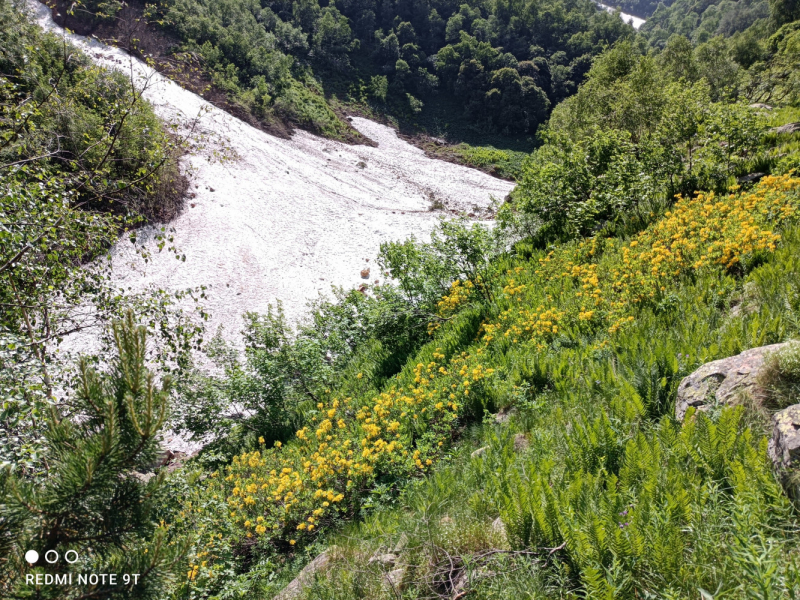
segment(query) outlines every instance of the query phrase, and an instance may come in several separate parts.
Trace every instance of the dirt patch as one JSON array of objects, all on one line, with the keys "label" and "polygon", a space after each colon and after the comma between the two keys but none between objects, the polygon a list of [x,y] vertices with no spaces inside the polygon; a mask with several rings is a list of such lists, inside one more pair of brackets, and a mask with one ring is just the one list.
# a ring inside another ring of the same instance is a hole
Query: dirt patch
[{"label": "dirt patch", "polygon": [[487,166],[477,165],[469,161],[462,155],[455,151],[456,144],[451,144],[444,140],[430,136],[424,133],[410,134],[397,133],[400,137],[409,143],[423,150],[428,157],[476,169],[493,176],[511,182],[515,182],[514,178],[505,174],[495,166]]},{"label": "dirt patch", "polygon": [[507,175],[494,166],[489,167],[475,164],[469,161],[455,150],[459,143],[452,143],[444,139],[432,136],[422,131],[411,132],[398,125],[397,121],[387,114],[367,109],[358,104],[347,105],[347,111],[349,115],[371,120],[394,129],[398,137],[413,146],[423,151],[427,157],[471,168],[515,184],[515,179]]}]

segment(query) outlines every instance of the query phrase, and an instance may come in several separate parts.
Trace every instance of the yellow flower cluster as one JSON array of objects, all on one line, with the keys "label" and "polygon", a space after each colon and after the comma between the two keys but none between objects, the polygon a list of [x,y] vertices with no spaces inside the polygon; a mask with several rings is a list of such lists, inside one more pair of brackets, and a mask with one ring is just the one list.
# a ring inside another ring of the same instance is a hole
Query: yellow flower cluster
[{"label": "yellow flower cluster", "polygon": [[[800,179],[789,176],[766,176],[751,192],[718,196],[713,193],[699,194],[691,198],[678,198],[674,208],[661,219],[627,243],[612,239],[602,240],[594,238],[558,249],[547,254],[533,271],[509,270],[502,300],[508,309],[500,313],[498,322],[483,325],[484,342],[488,344],[502,339],[512,343],[530,342],[541,349],[561,330],[584,331],[588,328],[606,327],[609,334],[613,334],[632,321],[634,308],[644,303],[661,301],[675,278],[694,270],[712,267],[735,269],[745,257],[774,251],[780,238],[773,228],[796,215],[800,204]],[[545,290],[547,303],[541,303],[542,290]]]},{"label": "yellow flower cluster", "polygon": [[451,285],[451,290],[442,299],[438,304],[438,308],[439,312],[442,316],[446,316],[454,312],[469,299],[473,292],[475,287],[472,281],[455,280]]},{"label": "yellow flower cluster", "polygon": [[494,373],[493,369],[484,367],[475,357],[465,354],[448,357],[438,348],[431,353],[430,360],[412,365],[395,384],[376,396],[358,401],[350,397],[331,396],[317,404],[315,413],[288,446],[244,453],[234,458],[223,477],[210,479],[205,492],[225,498],[226,510],[244,537],[269,535],[280,538],[298,537],[312,532],[346,508],[341,506],[345,498],[369,488],[377,473],[404,475],[430,466],[453,431],[455,422],[473,395],[480,395],[484,380]]}]

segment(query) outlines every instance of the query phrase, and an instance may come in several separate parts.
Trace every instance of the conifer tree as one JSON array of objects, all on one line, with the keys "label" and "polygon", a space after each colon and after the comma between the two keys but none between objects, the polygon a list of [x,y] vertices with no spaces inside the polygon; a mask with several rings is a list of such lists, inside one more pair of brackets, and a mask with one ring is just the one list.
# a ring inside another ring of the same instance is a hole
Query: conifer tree
[{"label": "conifer tree", "polygon": [[[0,474],[0,597],[48,599],[165,598],[185,550],[185,543],[170,533],[168,524],[159,523],[166,469],[159,469],[152,477],[141,476],[156,462],[159,451],[159,434],[167,413],[170,381],[157,382],[145,365],[146,333],[129,314],[112,328],[118,354],[105,374],[91,368],[85,360],[80,362],[75,397],[59,408],[52,407],[46,434],[45,475],[32,480],[11,472]],[[62,584],[38,585],[27,575],[58,575]],[[108,577],[83,584],[78,574],[118,574],[115,581]],[[38,560],[29,565],[25,556],[30,549],[38,552]]]}]

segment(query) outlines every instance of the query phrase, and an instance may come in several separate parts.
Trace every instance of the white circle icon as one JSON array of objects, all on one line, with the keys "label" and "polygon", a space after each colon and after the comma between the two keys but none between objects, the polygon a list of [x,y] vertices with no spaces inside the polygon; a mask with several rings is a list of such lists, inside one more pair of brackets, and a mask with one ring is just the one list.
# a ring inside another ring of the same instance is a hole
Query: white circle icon
[{"label": "white circle icon", "polygon": [[[74,550],[67,550],[64,557],[67,562],[71,564],[74,564],[78,559],[79,558],[77,552]],[[74,557],[71,561],[69,557],[71,552],[74,556]]]},{"label": "white circle icon", "polygon": [[33,564],[37,562],[39,558],[39,553],[35,550],[28,550],[25,554],[25,559],[28,563]]},{"label": "white circle icon", "polygon": [[47,562],[51,564],[56,563],[59,559],[59,553],[54,550],[49,550],[45,553],[44,557]]}]

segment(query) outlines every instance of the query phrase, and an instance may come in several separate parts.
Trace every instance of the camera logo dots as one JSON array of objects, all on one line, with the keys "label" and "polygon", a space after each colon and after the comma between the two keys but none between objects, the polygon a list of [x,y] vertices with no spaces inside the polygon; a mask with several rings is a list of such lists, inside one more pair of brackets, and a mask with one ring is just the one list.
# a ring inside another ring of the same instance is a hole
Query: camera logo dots
[{"label": "camera logo dots", "polygon": [[[58,562],[60,557],[58,552],[54,550],[48,550],[44,555],[45,561],[50,564],[54,564]],[[30,565],[35,563],[39,560],[40,554],[35,550],[28,550],[25,554],[25,559]],[[79,557],[75,550],[69,550],[64,553],[64,560],[71,565],[78,561]]]}]

